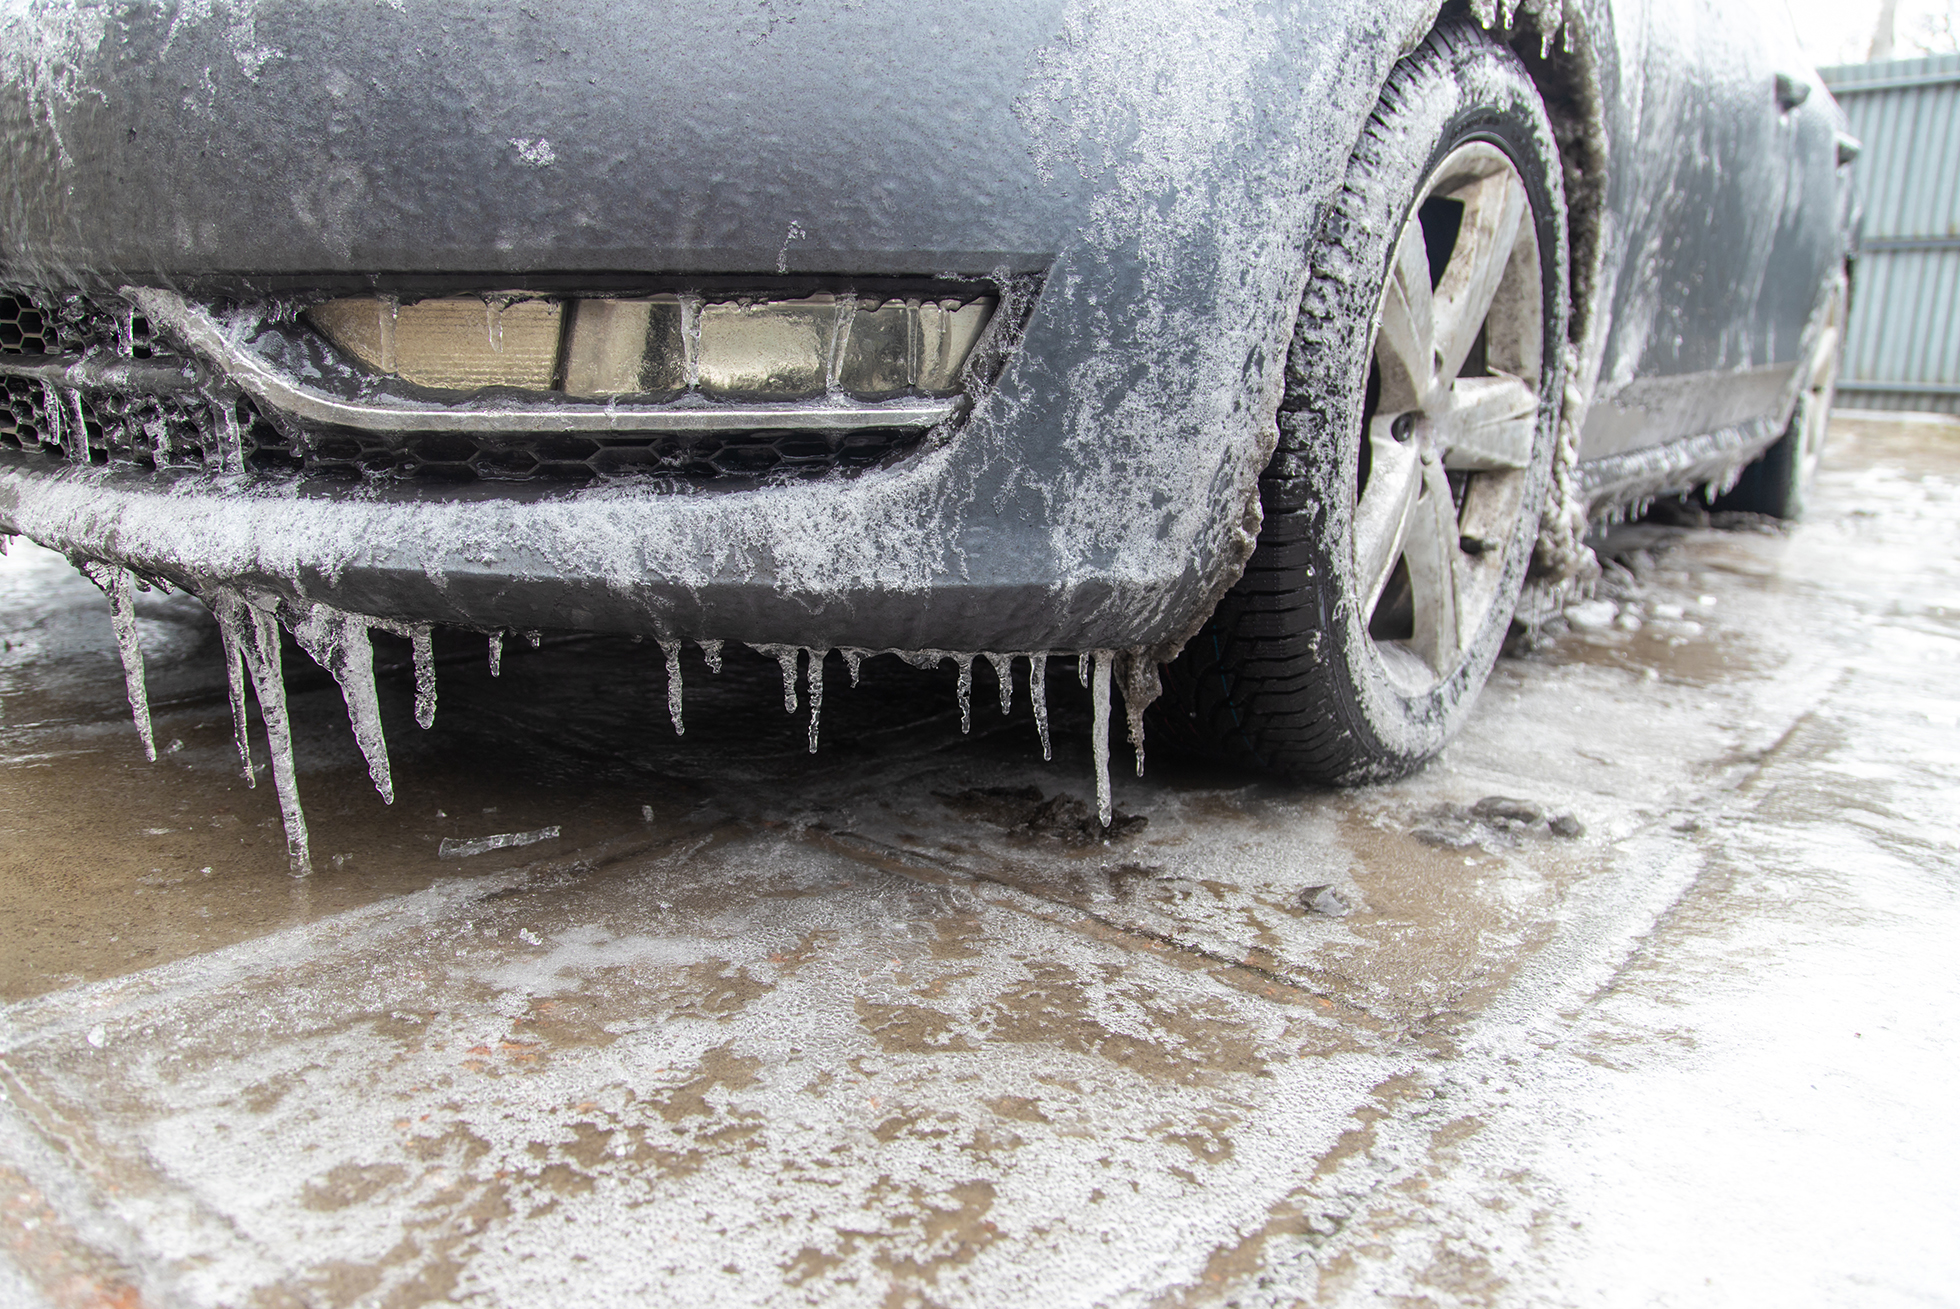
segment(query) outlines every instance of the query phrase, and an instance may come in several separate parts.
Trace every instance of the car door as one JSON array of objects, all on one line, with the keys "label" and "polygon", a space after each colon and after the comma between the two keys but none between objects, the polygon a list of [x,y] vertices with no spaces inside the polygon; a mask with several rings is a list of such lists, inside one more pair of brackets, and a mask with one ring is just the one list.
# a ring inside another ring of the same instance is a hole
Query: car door
[{"label": "car door", "polygon": [[1638,98],[1621,116],[1632,132],[1615,150],[1625,200],[1616,206],[1618,258],[1598,382],[1581,441],[1581,459],[1599,459],[1732,426],[1780,409],[1795,360],[1781,297],[1764,295],[1789,180],[1789,134],[1777,95],[1778,50],[1766,36],[1789,29],[1779,0],[1643,0],[1616,10],[1622,42],[1635,45],[1625,93]]}]

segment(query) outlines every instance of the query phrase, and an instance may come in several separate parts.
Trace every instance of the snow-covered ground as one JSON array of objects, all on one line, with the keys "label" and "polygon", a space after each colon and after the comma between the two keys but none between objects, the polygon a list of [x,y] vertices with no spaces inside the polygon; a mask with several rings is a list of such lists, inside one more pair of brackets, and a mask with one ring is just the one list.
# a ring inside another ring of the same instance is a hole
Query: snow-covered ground
[{"label": "snow-covered ground", "polygon": [[689,663],[686,738],[669,726],[662,651],[621,641],[510,642],[494,679],[480,641],[434,644],[440,711],[420,730],[410,642],[379,637],[378,705],[393,753],[393,806],[376,796],[332,679],[290,662],[290,704],[316,873],[290,878],[274,790],[239,776],[218,631],[194,601],[136,596],[158,763],[147,763],[129,716],[108,601],[57,557],[19,544],[0,569],[0,1250],[0,1304],[1285,1304],[1407,1296],[1412,1303],[1952,1303],[1960,1278],[1950,1073],[1960,1016],[1951,942],[1960,938],[1960,431],[1845,420],[1805,527],[1639,525],[1621,532],[1598,596],[1548,626],[1543,648],[1502,661],[1466,734],[1422,777],[1350,794],[1306,791],[1153,756],[1148,778],[1116,777],[1117,836],[1093,839],[1089,697],[1059,660],[1048,674],[1056,760],[1044,763],[1023,677],[1005,717],[987,666],[975,670],[966,736],[953,673],[870,659],[858,688],[833,669],[816,757],[768,659],[732,649],[719,675]]}]

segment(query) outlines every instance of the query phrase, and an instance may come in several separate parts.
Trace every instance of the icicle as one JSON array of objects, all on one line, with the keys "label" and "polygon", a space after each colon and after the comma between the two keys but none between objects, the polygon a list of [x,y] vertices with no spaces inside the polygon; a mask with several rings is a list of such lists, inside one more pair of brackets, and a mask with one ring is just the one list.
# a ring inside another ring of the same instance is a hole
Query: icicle
[{"label": "icicle", "polygon": [[223,474],[234,474],[242,472],[244,468],[243,446],[244,442],[244,431],[234,403],[225,403],[216,406],[218,418],[216,429],[218,464],[218,471]]},{"label": "icicle", "polygon": [[723,642],[719,640],[706,640],[697,642],[703,653],[704,659],[710,671],[719,675],[722,667],[722,654]]},{"label": "icicle", "polygon": [[287,712],[278,623],[273,616],[247,603],[242,597],[221,591],[208,598],[222,628],[231,628],[231,640],[242,653],[256,693],[265,723],[275,785],[284,821],[290,866],[296,875],[309,875],[311,870],[306,824],[298,797],[290,725]]},{"label": "icicle", "polygon": [[1052,753],[1046,699],[1046,673],[1048,658],[1047,651],[1030,653],[1030,695],[1043,754],[1044,760],[1052,760]]},{"label": "icicle", "polygon": [[[238,750],[244,779],[249,787],[257,786],[251,756],[248,713],[245,697],[245,678],[242,653],[233,627],[220,617],[219,629],[226,663],[229,701],[233,720],[236,745]],[[216,604],[212,603],[213,613],[217,612]]]},{"label": "icicle", "polygon": [[1143,652],[1137,651],[1126,655],[1121,687],[1125,703],[1130,739],[1136,758],[1136,776],[1144,776],[1144,710],[1161,695],[1161,683],[1156,662]]},{"label": "icicle", "polygon": [[102,589],[111,603],[112,623],[124,669],[126,692],[135,725],[149,762],[155,762],[156,754],[147,697],[144,664],[133,601],[136,579],[130,570],[109,564],[90,561],[78,565],[81,571]]},{"label": "icicle", "polygon": [[0,558],[8,554],[12,543],[15,538],[15,534],[0,529]]},{"label": "icicle", "polygon": [[953,656],[958,670],[957,694],[961,715],[962,734],[970,732],[972,716],[971,709],[972,670],[973,656],[969,654],[957,654]]},{"label": "icicle", "polygon": [[1109,743],[1110,686],[1113,651],[1101,650],[1094,652],[1092,745],[1096,778],[1098,816],[1102,827],[1107,829],[1112,822],[1113,808],[1109,769],[1110,748]]},{"label": "icicle", "polygon": [[87,416],[84,399],[80,390],[69,392],[69,411],[64,415],[67,440],[67,457],[76,464],[87,465],[91,460],[87,429]]},{"label": "icicle", "polygon": [[1011,714],[1012,698],[1012,654],[1003,654],[989,653],[985,656],[995,671],[1000,694],[1001,712],[1005,715]]},{"label": "icicle", "polygon": [[535,630],[532,630],[522,633],[531,648],[536,649],[541,646],[542,632]]},{"label": "icicle", "polygon": [[323,604],[313,604],[291,628],[297,642],[313,660],[332,675],[340,688],[351,728],[366,761],[373,785],[386,803],[392,804],[394,797],[390,766],[375,684],[369,619],[335,610]]},{"label": "icicle", "polygon": [[819,734],[819,723],[823,697],[823,664],[829,650],[805,649],[805,687],[810,706],[808,730],[808,752],[814,754],[818,752]]},{"label": "icicle", "polygon": [[490,675],[494,678],[500,677],[503,648],[503,633],[499,631],[493,631],[488,634],[488,659]]},{"label": "icicle", "polygon": [[677,640],[658,639],[657,643],[664,654],[667,679],[667,702],[671,721],[677,736],[684,736],[683,705],[683,680],[680,662],[681,642]]},{"label": "icicle", "polygon": [[1086,690],[1090,685],[1091,652],[1083,651],[1077,654],[1077,669],[1079,682]]},{"label": "icicle", "polygon": [[852,688],[858,687],[859,683],[862,660],[868,652],[861,649],[845,647],[841,652],[846,663],[850,676]]},{"label": "icicle", "polygon": [[419,727],[426,730],[432,727],[435,718],[437,701],[432,639],[433,627],[429,624],[417,624],[410,629],[415,681],[415,718]]},{"label": "icicle", "polygon": [[798,707],[798,701],[796,685],[798,674],[798,658],[802,651],[801,647],[777,644],[751,644],[751,648],[764,656],[775,658],[779,665],[783,679],[785,713],[795,713]]}]

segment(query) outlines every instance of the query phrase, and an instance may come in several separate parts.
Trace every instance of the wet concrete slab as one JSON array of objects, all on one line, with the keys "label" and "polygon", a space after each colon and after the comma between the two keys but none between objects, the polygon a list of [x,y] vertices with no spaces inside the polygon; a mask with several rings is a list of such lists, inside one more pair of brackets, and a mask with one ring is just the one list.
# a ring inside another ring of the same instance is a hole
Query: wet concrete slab
[{"label": "wet concrete slab", "polygon": [[[1841,422],[1811,522],[1794,531],[1685,513],[1619,531],[1596,606],[1502,661],[1466,734],[1421,777],[1356,792],[1313,791],[1153,756],[1146,777],[1117,776],[1117,834],[1094,832],[1087,696],[1063,660],[1049,670],[1055,758],[1044,762],[1021,675],[1010,714],[982,665],[964,735],[952,676],[882,660],[830,671],[816,756],[769,660],[733,651],[718,676],[687,655],[686,736],[674,735],[658,651],[619,640],[513,642],[495,679],[475,638],[441,643],[436,726],[415,728],[406,644],[379,649],[397,801],[374,795],[330,680],[291,654],[292,702],[317,873],[290,878],[271,785],[239,774],[214,628],[193,601],[147,595],[139,605],[161,758],[146,764],[127,716],[105,600],[60,559],[18,544],[0,569],[0,1200],[8,1211],[0,1300],[158,1305],[1336,1303],[1399,1295],[1411,1303],[1938,1298],[1960,1270],[1936,1234],[1960,1216],[1937,1072],[1952,1047],[1960,754],[1960,439],[1938,428]],[[558,839],[459,860],[438,857],[440,841],[556,826]]]}]

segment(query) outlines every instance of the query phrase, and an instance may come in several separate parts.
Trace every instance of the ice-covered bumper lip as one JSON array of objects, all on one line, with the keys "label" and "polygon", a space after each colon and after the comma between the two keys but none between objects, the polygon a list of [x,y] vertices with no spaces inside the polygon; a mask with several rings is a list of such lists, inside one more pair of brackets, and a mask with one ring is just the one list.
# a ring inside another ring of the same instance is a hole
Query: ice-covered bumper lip
[{"label": "ice-covered bumper lip", "polygon": [[1069,575],[1049,558],[1042,530],[994,524],[986,556],[965,571],[943,556],[948,535],[960,537],[966,509],[948,449],[883,474],[722,494],[673,494],[645,484],[426,498],[391,491],[205,474],[162,475],[107,467],[29,467],[26,456],[0,454],[0,526],[80,559],[103,559],[188,590],[230,586],[388,619],[485,629],[611,631],[674,638],[880,649],[1065,650],[1151,647],[1173,635],[1183,615],[1165,603],[1191,579],[1132,575],[1110,569]]}]

